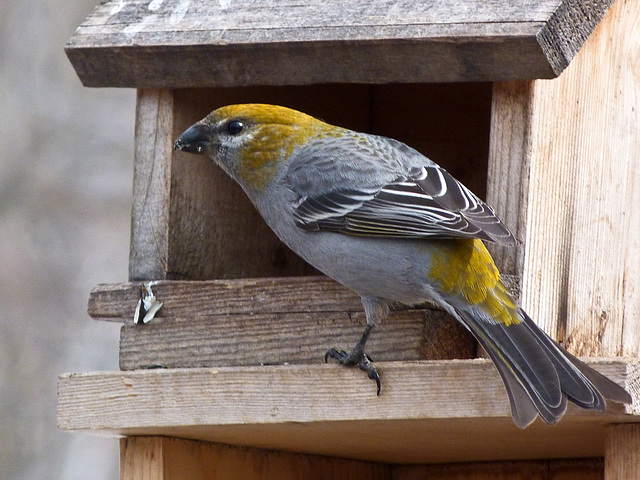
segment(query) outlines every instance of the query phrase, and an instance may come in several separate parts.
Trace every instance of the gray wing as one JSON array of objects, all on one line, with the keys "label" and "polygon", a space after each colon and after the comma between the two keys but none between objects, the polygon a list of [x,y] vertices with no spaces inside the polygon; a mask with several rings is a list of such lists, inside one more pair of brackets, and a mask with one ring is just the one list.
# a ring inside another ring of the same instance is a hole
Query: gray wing
[{"label": "gray wing", "polygon": [[[443,169],[406,145],[381,137],[373,137],[374,141],[382,143],[374,146],[378,156],[382,145],[390,160],[381,165],[371,161],[372,153],[363,148],[357,151],[353,160],[336,162],[326,157],[293,165],[289,178],[300,197],[295,207],[294,214],[297,225],[307,231],[331,231],[355,235],[403,238],[478,238],[509,245],[517,244],[517,240],[496,216],[492,209]],[[417,155],[422,166],[408,166],[402,161],[415,163]],[[323,182],[310,182],[310,172],[314,176],[323,178]],[[321,188],[307,189],[306,185],[314,184],[317,188],[318,183],[323,184]]]}]

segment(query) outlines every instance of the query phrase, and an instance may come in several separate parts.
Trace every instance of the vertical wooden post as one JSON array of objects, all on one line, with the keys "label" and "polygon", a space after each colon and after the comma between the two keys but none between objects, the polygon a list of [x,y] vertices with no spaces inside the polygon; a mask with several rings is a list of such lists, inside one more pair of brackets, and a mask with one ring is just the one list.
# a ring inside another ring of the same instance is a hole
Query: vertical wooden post
[{"label": "vertical wooden post", "polygon": [[171,170],[171,165],[173,154],[173,92],[165,89],[143,89],[138,91],[136,118],[134,172],[129,273],[130,280],[154,280],[166,278],[169,246],[169,217]]},{"label": "vertical wooden post", "polygon": [[163,437],[127,437],[120,440],[120,480],[162,480],[166,477],[164,475],[163,458]]},{"label": "vertical wooden post", "polygon": [[[492,101],[489,158],[487,176],[487,200],[520,241],[525,241],[527,230],[527,209],[531,156],[530,140],[531,106],[531,93],[533,82],[529,81],[507,82],[494,84]],[[524,266],[524,244],[513,247],[506,247],[493,244],[488,244],[491,252],[502,273],[521,277]]]},{"label": "vertical wooden post", "polygon": [[628,480],[640,478],[640,424],[617,424],[608,427],[605,442],[605,480]]},{"label": "vertical wooden post", "polygon": [[508,272],[522,275],[522,304],[539,325],[578,355],[608,355],[637,356],[640,352],[640,268],[640,208],[640,166],[637,155],[640,150],[640,72],[637,55],[640,44],[636,29],[640,21],[640,3],[633,0],[618,0],[559,79],[517,83],[497,83],[494,88],[488,198],[525,243],[518,249],[496,253]]}]

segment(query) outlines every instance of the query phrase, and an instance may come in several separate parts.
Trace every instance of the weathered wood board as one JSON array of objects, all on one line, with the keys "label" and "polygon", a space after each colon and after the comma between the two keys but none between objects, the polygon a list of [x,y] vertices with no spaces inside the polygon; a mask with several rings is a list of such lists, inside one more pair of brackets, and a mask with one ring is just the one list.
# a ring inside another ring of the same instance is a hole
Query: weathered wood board
[{"label": "weathered wood board", "polygon": [[491,248],[504,272],[522,277],[522,305],[547,333],[560,340],[576,355],[638,356],[640,351],[640,210],[634,207],[640,203],[640,71],[637,67],[640,48],[640,1],[618,0],[561,77],[554,80],[496,83],[494,87],[488,181],[488,200],[524,242],[521,246],[510,249]]},{"label": "weathered wood board", "polygon": [[110,0],[99,5],[68,41],[66,51],[80,78],[86,86],[135,87],[182,87],[309,84],[320,83],[359,83],[485,81],[554,77],[564,69],[611,5],[612,0],[544,0],[533,2],[518,0],[445,0],[434,2],[375,0],[364,2],[346,2],[339,0],[274,1],[263,0],[246,3],[171,0],[161,2]]},{"label": "weathered wood board", "polygon": [[[300,277],[198,281],[160,281],[151,283],[154,295],[163,305],[149,324],[133,323],[135,308],[141,296],[143,283],[128,283],[97,286],[90,294],[88,312],[92,318],[122,322],[120,345],[120,367],[125,370],[163,366],[173,368],[269,364],[282,363],[322,363],[326,350],[333,347],[349,350],[361,335],[366,321],[359,296],[326,276]],[[417,308],[397,305],[387,321],[375,328],[368,344],[368,352],[376,361],[471,358],[476,357],[476,342],[467,330],[433,302],[427,302]],[[514,295],[518,295],[516,278],[507,276],[503,279]]]},{"label": "weathered wood board", "polygon": [[587,363],[628,388],[636,399],[626,414],[623,406],[611,403],[602,415],[571,406],[562,421],[552,427],[537,422],[522,431],[512,423],[507,397],[499,375],[489,360],[465,360],[405,362],[380,362],[378,366],[383,384],[382,394],[376,397],[375,388],[361,371],[330,365],[296,365],[145,370],[70,374],[60,377],[58,388],[58,424],[60,429],[114,435],[165,435],[239,445],[391,463],[432,463],[533,458],[564,458],[604,456],[605,425],[638,420],[638,362],[621,359],[587,359]]},{"label": "weathered wood board", "polygon": [[640,471],[640,423],[614,425],[607,427],[605,449],[605,480],[625,480],[634,478],[638,478]]}]

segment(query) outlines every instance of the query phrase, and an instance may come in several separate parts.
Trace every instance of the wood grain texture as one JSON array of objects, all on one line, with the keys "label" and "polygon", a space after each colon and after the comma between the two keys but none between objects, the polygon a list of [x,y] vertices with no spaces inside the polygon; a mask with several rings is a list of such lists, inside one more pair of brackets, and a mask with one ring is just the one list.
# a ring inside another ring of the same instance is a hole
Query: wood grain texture
[{"label": "wood grain texture", "polygon": [[135,150],[130,252],[129,267],[129,280],[162,279],[166,278],[169,246],[169,216],[171,168],[173,153],[173,93],[167,90],[147,89],[138,91],[136,114]]},{"label": "wood grain texture", "polygon": [[[366,320],[363,312],[322,312],[316,313],[260,314],[207,317],[184,317],[155,322],[145,325],[124,325],[120,334],[120,369],[127,370],[156,367],[179,368],[272,364],[321,364],[328,349],[333,347],[350,351],[362,334]],[[435,359],[475,358],[475,340],[461,325],[442,310],[408,310],[392,313],[387,322],[375,329],[367,345],[367,352],[376,362],[385,361]]]},{"label": "wood grain texture", "polygon": [[546,478],[549,480],[602,480],[604,475],[604,460],[601,458],[593,458],[589,459],[562,459],[549,461],[549,472]]},{"label": "wood grain texture", "polygon": [[[520,84],[497,84],[494,90],[494,115],[490,164],[494,178],[490,180],[489,195],[500,213],[512,209],[511,220],[524,242],[524,246],[502,258],[510,272],[523,275],[523,307],[549,333],[578,355],[608,355],[637,356],[640,352],[640,290],[636,287],[640,282],[640,212],[631,206],[640,202],[640,171],[635,153],[640,149],[640,75],[636,60],[640,45],[637,29],[640,19],[640,3],[623,0],[617,2],[562,76],[558,79]],[[513,182],[516,175],[526,180],[526,188]]]},{"label": "wood grain texture", "polygon": [[[530,166],[530,157],[531,89],[532,81],[494,83],[493,89],[487,177],[487,202],[495,209],[497,214],[521,242],[526,242],[527,208],[526,200],[529,186]],[[524,266],[524,243],[515,247],[486,244],[501,272],[507,274],[521,276]]]},{"label": "wood grain texture", "polygon": [[216,443],[155,436],[133,436],[120,439],[121,463],[121,480],[199,480],[210,479],[233,480],[294,480],[303,479],[314,480],[340,478],[348,479],[389,480],[603,480],[603,459],[544,460],[423,465],[393,465],[376,462],[367,462],[315,455],[307,455],[278,451],[241,447]]},{"label": "wood grain texture", "polygon": [[[322,312],[362,311],[360,296],[326,276],[300,277],[284,277],[195,281],[161,281],[153,282],[153,292],[164,305],[157,314],[157,318],[184,317],[264,313],[299,313]],[[140,297],[143,281],[130,283],[99,284],[91,291],[88,304],[88,314],[95,319],[121,322],[132,321],[136,305]],[[518,278],[504,275],[503,281],[512,295],[518,297]],[[424,302],[423,307],[436,308],[436,304],[432,302]],[[402,306],[396,308],[402,310]]]},{"label": "wood grain texture", "polygon": [[[100,285],[91,292],[88,310],[92,318],[124,322],[120,338],[120,367],[125,370],[162,366],[172,368],[247,365],[266,363],[320,363],[327,349],[333,347],[349,350],[360,336],[366,322],[359,296],[325,276],[201,281],[162,281],[154,283],[153,293],[163,305],[150,324],[133,324],[133,314],[141,292],[141,283]],[[475,340],[463,326],[432,302],[427,302],[417,309],[397,304],[388,320],[377,327],[368,344],[368,351],[376,361],[403,360],[471,358],[475,357]],[[505,282],[517,297],[515,278],[505,276]]]},{"label": "wood grain texture", "polygon": [[[132,323],[133,311],[140,295],[140,284],[123,284],[100,286],[92,292],[88,312],[95,318],[124,321],[120,337],[120,367],[124,370],[162,366],[172,368],[247,365],[266,363],[320,363],[329,347],[349,350],[361,335],[366,321],[359,296],[325,276],[235,280],[221,280],[201,282],[173,281],[157,282],[153,288],[154,294],[163,304],[155,319],[146,325]],[[400,306],[374,333],[368,344],[368,351],[376,361],[399,360],[473,358],[475,354],[475,341],[464,327],[435,305],[429,302],[426,309],[412,309]]]},{"label": "wood grain texture", "polygon": [[498,80],[553,77],[561,72],[607,10],[613,0],[545,0],[536,2],[485,0],[445,0],[437,2],[401,2],[386,0],[352,3],[333,0],[280,1],[260,0],[245,4],[189,0],[167,0],[154,5],[142,0],[113,1],[102,2],[77,30],[66,45],[66,52],[83,83],[88,86],[153,87],[172,87],[311,84],[316,83],[370,83]]},{"label": "wood grain texture", "polygon": [[[156,316],[159,318],[249,314],[260,313],[262,314],[361,311],[362,307],[359,296],[350,290],[324,275],[310,277],[289,277],[195,281],[164,281],[154,282],[153,291],[158,299],[165,304]],[[133,318],[136,303],[140,297],[140,289],[143,283],[102,284],[95,287],[90,294],[88,309],[89,315],[96,319],[109,320],[122,322]]]},{"label": "wood grain texture", "polygon": [[603,460],[599,458],[586,458],[584,459],[527,461],[493,462],[431,465],[414,465],[408,466],[398,465],[393,467],[393,480],[603,480]]},{"label": "wood grain texture", "polygon": [[153,437],[129,437],[121,440],[121,480],[202,480],[209,479],[232,480],[293,480],[302,479],[317,480],[331,478],[386,480],[391,480],[391,467],[384,464],[315,456],[246,448],[174,438],[151,436]]},{"label": "wood grain texture", "polygon": [[216,443],[157,436],[133,436],[120,439],[121,465],[121,480],[203,480],[212,478],[226,480],[268,480],[344,478],[348,479],[401,480],[602,480],[604,471],[602,458],[519,461],[421,465],[394,465],[377,462],[368,462],[349,460],[339,458],[233,446]]},{"label": "wood grain texture", "polygon": [[165,440],[161,437],[129,437],[120,440],[120,480],[163,480],[166,478],[164,470],[164,446]]},{"label": "wood grain texture", "polygon": [[[328,365],[237,367],[88,373],[62,375],[58,385],[58,424],[60,429],[115,435],[166,435],[240,445],[392,463],[432,463],[527,458],[553,458],[604,455],[604,425],[615,422],[638,421],[639,417],[626,414],[624,407],[610,403],[606,414],[589,413],[571,405],[563,421],[551,428],[538,422],[523,431],[512,423],[507,398],[499,376],[490,362],[485,360],[419,362],[383,362],[378,364],[384,386],[379,398],[370,380],[358,370]],[[638,368],[637,363],[620,360],[588,360],[589,364],[624,385]]]},{"label": "wood grain texture", "polygon": [[605,454],[605,480],[624,480],[640,478],[640,423],[625,425],[620,424],[608,426],[606,433]]}]

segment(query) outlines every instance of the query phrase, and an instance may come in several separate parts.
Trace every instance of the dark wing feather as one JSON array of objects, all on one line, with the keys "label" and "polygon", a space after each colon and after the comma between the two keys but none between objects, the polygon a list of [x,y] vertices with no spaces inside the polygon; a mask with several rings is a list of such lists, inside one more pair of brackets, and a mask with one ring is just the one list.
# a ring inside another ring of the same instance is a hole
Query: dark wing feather
[{"label": "dark wing feather", "polygon": [[444,170],[437,166],[427,166],[412,169],[409,175],[400,177],[385,186],[367,189],[335,189],[313,196],[302,197],[295,211],[296,223],[303,229],[312,231],[323,230],[366,236],[380,236],[400,238],[479,238],[504,244],[516,244],[517,240],[495,215],[494,211]]}]

